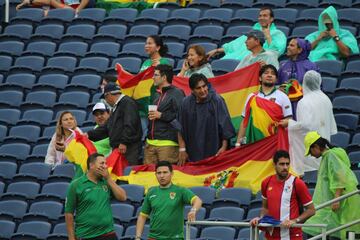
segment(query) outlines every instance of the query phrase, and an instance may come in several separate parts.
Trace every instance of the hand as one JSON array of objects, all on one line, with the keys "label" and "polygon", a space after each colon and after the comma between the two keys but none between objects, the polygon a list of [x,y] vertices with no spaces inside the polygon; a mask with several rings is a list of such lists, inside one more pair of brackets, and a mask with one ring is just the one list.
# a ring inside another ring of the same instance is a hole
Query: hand
[{"label": "hand", "polygon": [[270,33],[270,23],[267,27],[263,28],[262,29],[263,34],[264,32],[265,38],[267,38],[271,36]]},{"label": "hand", "polygon": [[321,32],[318,38],[319,40],[323,40],[321,39],[325,38],[329,37],[329,31],[324,31],[322,32]]},{"label": "hand", "polygon": [[282,227],[289,228],[294,224],[296,223],[296,222],[292,220],[287,219],[285,220],[280,224]]},{"label": "hand", "polygon": [[266,63],[266,62],[262,60],[258,61],[258,62],[260,65],[262,67],[267,64]]},{"label": "hand", "polygon": [[279,121],[278,124],[279,125],[283,127],[284,128],[288,127],[288,125],[289,119],[283,119]]},{"label": "hand", "polygon": [[149,120],[153,120],[160,119],[161,117],[161,115],[162,113],[158,111],[149,111],[148,116]]},{"label": "hand", "polygon": [[182,66],[182,70],[186,71],[189,70],[190,66],[189,65],[188,60],[185,59]]},{"label": "hand", "polygon": [[262,219],[260,217],[257,217],[253,218],[250,222],[250,224],[253,226],[255,226],[259,224],[259,220]]},{"label": "hand", "polygon": [[278,90],[283,91],[281,92],[286,93],[285,90],[285,85],[280,85],[278,88]]},{"label": "hand", "polygon": [[100,175],[105,179],[107,180],[110,176],[108,171],[107,167],[100,166],[100,168],[99,166],[96,170],[96,173]]},{"label": "hand", "polygon": [[30,5],[30,1],[28,0],[23,0],[22,3],[21,3],[16,6],[16,10],[18,10],[24,6],[29,5]]},{"label": "hand", "polygon": [[179,152],[179,157],[178,166],[183,166],[187,160],[188,159],[188,155],[186,151],[181,151],[183,152]]},{"label": "hand", "polygon": [[225,150],[226,152],[226,148],[222,147],[218,150],[218,151],[215,156],[217,156],[224,152]]},{"label": "hand", "polygon": [[332,28],[329,32],[328,30],[328,34],[332,37],[333,37],[337,36],[337,34],[334,28]]},{"label": "hand", "polygon": [[236,142],[235,144],[235,148],[239,148],[241,146],[241,142]]},{"label": "hand", "polygon": [[191,211],[189,212],[187,217],[188,221],[192,222],[196,220],[196,212],[195,211]]},{"label": "hand", "polygon": [[339,210],[340,206],[340,202],[336,202],[332,204],[331,207],[332,211],[336,212],[337,211]]},{"label": "hand", "polygon": [[210,51],[207,53],[207,60],[211,60],[209,59],[211,58],[217,54],[217,52],[218,54],[217,49],[214,49]]},{"label": "hand", "polygon": [[156,66],[160,64],[160,59],[152,59],[152,66]]},{"label": "hand", "polygon": [[127,150],[127,149],[126,145],[122,144],[119,144],[118,148],[121,154],[125,154]]},{"label": "hand", "polygon": [[89,138],[89,137],[87,133],[83,133],[82,135],[87,138]]},{"label": "hand", "polygon": [[65,147],[63,143],[61,142],[56,142],[55,145],[55,149],[58,151],[64,152],[65,151]]}]

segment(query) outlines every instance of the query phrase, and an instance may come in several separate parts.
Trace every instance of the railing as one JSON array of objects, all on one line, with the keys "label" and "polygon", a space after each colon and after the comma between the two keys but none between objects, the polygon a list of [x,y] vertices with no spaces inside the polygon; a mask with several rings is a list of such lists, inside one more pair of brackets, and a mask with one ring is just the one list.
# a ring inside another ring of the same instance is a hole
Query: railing
[{"label": "railing", "polygon": [[[223,226],[244,227],[250,227],[250,240],[258,240],[259,238],[259,232],[258,227],[281,227],[278,225],[274,225],[261,223],[256,226],[255,227],[251,226],[249,222],[226,222],[204,221],[195,221],[193,222],[187,222],[186,225],[186,234],[185,238],[186,240],[190,240],[190,226],[192,225],[196,225],[217,226]],[[322,240],[326,240],[326,231],[327,225],[325,224],[295,224],[290,227],[312,227],[321,228],[322,230]]]},{"label": "railing", "polygon": [[4,21],[7,23],[9,23],[9,13],[10,3],[9,1],[11,0],[5,0],[5,8],[4,13],[5,11],[5,16]]}]

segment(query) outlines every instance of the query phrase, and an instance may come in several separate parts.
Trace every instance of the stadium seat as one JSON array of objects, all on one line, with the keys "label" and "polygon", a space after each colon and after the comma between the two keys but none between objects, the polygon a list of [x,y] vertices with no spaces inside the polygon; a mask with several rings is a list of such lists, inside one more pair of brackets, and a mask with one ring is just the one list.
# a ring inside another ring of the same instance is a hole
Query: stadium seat
[{"label": "stadium seat", "polygon": [[337,78],[331,77],[322,77],[322,91],[326,93],[327,95],[331,96],[334,92],[336,88],[338,82]]},{"label": "stadium seat", "polygon": [[10,239],[11,235],[14,233],[16,224],[15,222],[6,220],[0,220],[1,231],[0,232],[0,239]]},{"label": "stadium seat", "polygon": [[31,36],[30,41],[52,41],[59,40],[62,36],[64,32],[64,26],[59,24],[48,24],[44,25],[39,25],[35,30],[34,34]]},{"label": "stadium seat", "polygon": [[178,9],[182,8],[181,7],[177,2],[159,2],[158,7],[161,8],[165,8],[171,11]]},{"label": "stadium seat", "polygon": [[12,161],[12,163],[15,159],[17,161],[21,160],[25,160],[28,155],[29,155],[31,147],[30,146],[30,145],[22,143],[12,143],[8,144],[2,144],[0,147],[0,157],[2,161],[7,160]]},{"label": "stadium seat", "polygon": [[42,109],[36,109],[32,110],[29,110],[25,111],[22,118],[18,123],[21,123],[32,124],[32,123],[46,126],[49,125],[53,117],[53,112],[52,110]]},{"label": "stadium seat", "polygon": [[289,0],[286,4],[285,6],[288,8],[291,8],[299,10],[309,9],[318,7],[319,0]]},{"label": "stadium seat", "polygon": [[135,19],[138,14],[138,12],[136,9],[132,8],[117,8],[115,9],[111,9],[111,10],[107,18],[104,19],[103,24],[103,25],[112,24],[122,24],[126,25],[128,23],[133,23]]},{"label": "stadium seat", "polygon": [[[343,96],[345,95],[341,96],[338,96],[333,99],[333,108],[335,113],[349,112],[350,113],[359,114],[360,112],[360,96]],[[358,95],[359,95],[360,91],[358,91]]]},{"label": "stadium seat", "polygon": [[197,25],[197,26],[208,25],[219,25],[219,26],[223,24],[229,23],[233,14],[233,10],[228,8],[213,8],[215,9],[210,9],[205,11],[203,15],[199,20],[199,22]]},{"label": "stadium seat", "polygon": [[44,57],[40,56],[21,56],[16,59],[14,64],[9,70],[9,72],[10,74],[15,73],[29,73],[38,72],[43,68],[45,61]]},{"label": "stadium seat", "polygon": [[32,221],[28,222],[24,222],[20,223],[15,234],[12,235],[11,240],[16,239],[20,238],[18,237],[23,237],[23,239],[46,239],[47,236],[50,232],[51,228],[51,224],[47,222],[37,221]]},{"label": "stadium seat", "polygon": [[252,7],[253,1],[254,0],[244,0],[240,1],[236,0],[223,0],[220,6],[223,8],[237,9],[237,10],[239,9],[248,8]]},{"label": "stadium seat", "polygon": [[216,0],[195,0],[188,4],[188,7],[193,8],[199,9],[203,11],[208,10],[214,8],[220,7],[220,1]]},{"label": "stadium seat", "polygon": [[69,163],[67,164],[57,165],[54,170],[51,176],[50,175],[47,181],[48,183],[52,182],[63,181],[70,182],[74,176],[75,174],[75,168],[73,164]]},{"label": "stadium seat", "polygon": [[25,41],[30,38],[31,35],[33,31],[33,29],[32,25],[24,24],[16,24],[12,25],[9,25],[5,28],[3,32],[0,36],[0,41],[10,41],[14,40],[19,41]]},{"label": "stadium seat", "polygon": [[168,55],[173,58],[183,58],[184,54],[185,46],[183,43],[173,42],[169,42],[165,44],[167,45],[169,50]]},{"label": "stadium seat", "polygon": [[338,130],[353,131],[355,131],[358,125],[359,120],[359,116],[355,114],[342,113],[340,114],[335,114],[335,118],[338,128]]},{"label": "stadium seat", "polygon": [[120,236],[121,238],[124,232],[124,228],[123,226],[118,224],[114,224],[114,228],[116,235],[119,240]]},{"label": "stadium seat", "polygon": [[204,205],[211,205],[213,202],[214,201],[216,192],[214,188],[206,187],[191,187],[190,190],[201,199],[202,199]]},{"label": "stadium seat", "polygon": [[309,186],[315,186],[315,185],[317,181],[317,179],[318,171],[316,170],[312,171],[308,171],[304,173],[303,181]]},{"label": "stadium seat", "polygon": [[353,151],[355,152],[350,152],[349,155],[348,155],[352,166],[356,165],[355,166],[355,169],[359,169],[360,159],[360,151]]},{"label": "stadium seat", "polygon": [[117,203],[115,204],[111,204],[112,211],[113,217],[117,220],[119,224],[124,223],[128,223],[131,219],[133,217],[135,208],[132,205],[123,203]]},{"label": "stadium seat", "polygon": [[25,101],[21,104],[20,108],[24,111],[24,110],[28,110],[42,108],[48,108],[52,107],[56,100],[56,93],[52,91],[35,91],[27,94]]},{"label": "stadium seat", "polygon": [[[250,229],[248,228],[242,228],[244,229],[240,229],[237,240],[249,240],[250,238]],[[265,232],[260,232],[259,237],[258,239],[261,240],[265,240],[264,233]]]},{"label": "stadium seat", "polygon": [[11,25],[16,24],[27,24],[31,25],[33,24],[37,24],[40,22],[44,15],[44,11],[42,9],[38,8],[25,8],[23,9],[19,9],[16,14],[16,16],[11,19],[10,23]]},{"label": "stadium seat", "polygon": [[50,174],[51,170],[51,166],[49,164],[38,162],[34,162],[36,163],[25,163],[21,165],[19,169],[19,173],[14,176],[13,179],[16,180],[23,180],[34,181],[39,182],[39,181],[43,182],[46,181]]},{"label": "stadium seat", "polygon": [[285,5],[287,1],[285,0],[279,0],[275,1],[269,0],[258,0],[251,6],[254,7],[268,7],[277,8],[281,8],[285,7]]},{"label": "stadium seat", "polygon": [[47,153],[48,145],[49,144],[38,144],[34,146],[32,150],[31,155],[37,156],[41,156],[45,157]]},{"label": "stadium seat", "polygon": [[360,87],[359,82],[360,82],[360,78],[356,77],[352,78],[348,78],[342,79],[340,84],[339,88],[335,90],[336,95],[352,95],[356,96],[359,95],[360,91]]},{"label": "stadium seat", "polygon": [[57,224],[56,224],[51,234],[48,235],[47,240],[66,240],[68,239],[67,234],[66,223],[59,223]]},{"label": "stadium seat", "polygon": [[11,56],[1,55],[0,58],[0,72],[7,73],[7,72],[10,68],[12,66],[13,58]]},{"label": "stadium seat", "polygon": [[157,35],[159,32],[159,27],[154,25],[143,24],[145,25],[141,25],[133,26],[130,30],[128,36],[135,35],[141,35],[145,37],[149,36],[150,35]]},{"label": "stadium seat", "polygon": [[217,221],[223,221],[240,222],[243,220],[244,216],[244,209],[237,207],[217,207],[219,208],[215,208],[211,209],[210,214],[208,220]]},{"label": "stadium seat", "polygon": [[293,25],[295,22],[298,14],[298,10],[290,8],[277,8],[279,9],[274,9],[274,17],[275,15],[274,21],[277,26],[281,25],[284,26]]},{"label": "stadium seat", "polygon": [[178,40],[187,41],[189,38],[191,31],[191,27],[186,25],[167,25],[163,27],[161,34],[162,38],[167,42],[169,41],[174,42],[172,41],[178,42]]},{"label": "stadium seat", "polygon": [[70,183],[64,182],[55,182],[53,183],[46,183],[42,188],[41,193],[36,196],[36,200],[47,200],[64,201],[66,197],[67,191],[69,184]]},{"label": "stadium seat", "polygon": [[239,63],[239,61],[238,60],[228,59],[218,59],[220,60],[215,60],[211,62],[211,64],[213,71],[223,71],[227,73],[230,72],[234,71],[234,70]]},{"label": "stadium seat", "polygon": [[129,184],[125,184],[127,185],[121,185],[121,187],[125,190],[127,195],[127,199],[133,203],[141,203],[144,197],[144,193],[145,191],[143,186],[139,185]]},{"label": "stadium seat", "polygon": [[328,8],[326,7],[332,6],[338,8],[348,8],[352,6],[352,0],[321,0],[318,6],[321,7]]},{"label": "stadium seat", "polygon": [[19,119],[20,117],[21,112],[17,109],[0,109],[0,123],[11,125],[15,125]]},{"label": "stadium seat", "polygon": [[52,9],[49,11],[48,12],[47,16],[42,19],[41,24],[63,24],[65,23],[66,24],[72,21],[75,15],[75,11],[72,9],[67,8],[63,8],[61,9]]},{"label": "stadium seat", "polygon": [[91,91],[95,92],[99,88],[101,81],[101,76],[97,75],[89,74],[85,74],[81,75],[77,75],[73,77],[72,78],[70,84],[66,86],[65,91],[83,91],[87,92]]},{"label": "stadium seat", "polygon": [[0,162],[0,178],[7,180],[11,180],[16,173],[17,169],[17,165],[16,163],[8,162]]},{"label": "stadium seat", "polygon": [[71,107],[75,107],[79,108],[84,109],[86,108],[89,102],[90,97],[89,93],[81,92],[77,91],[74,91],[70,92],[65,92],[61,94],[59,98],[58,103],[55,104],[54,107],[57,110],[55,111],[66,110],[61,106],[67,105]]},{"label": "stadium seat", "polygon": [[251,210],[250,208],[247,214],[246,220],[250,220],[256,217],[259,217],[260,216],[261,208],[252,208]]},{"label": "stadium seat", "polygon": [[143,58],[147,58],[148,56],[144,49],[145,44],[144,43],[140,43],[136,42],[134,43],[128,43],[124,45],[121,53],[119,53],[118,57],[128,57],[130,56]]},{"label": "stadium seat", "polygon": [[81,59],[78,67],[74,69],[74,74],[93,73],[97,74],[105,72],[109,66],[109,59],[104,57],[87,57]]},{"label": "stadium seat", "polygon": [[318,27],[316,26],[298,26],[294,28],[293,27],[291,38],[304,38],[311,33],[312,33],[318,30]]},{"label": "stadium seat", "polygon": [[22,91],[8,90],[9,91],[5,90],[6,91],[1,91],[0,98],[0,107],[4,108],[15,107],[19,107],[22,102],[23,97],[23,93]]},{"label": "stadium seat", "polygon": [[52,91],[56,94],[56,90],[63,90],[67,84],[69,79],[70,78],[66,75],[62,74],[44,74],[39,77],[37,84],[33,85],[32,91]]},{"label": "stadium seat", "polygon": [[45,66],[42,70],[42,74],[47,73],[58,73],[73,72],[75,68],[77,63],[77,59],[75,57],[65,56],[59,56],[57,57],[53,57],[48,59],[46,67]]},{"label": "stadium seat", "polygon": [[43,221],[53,221],[58,220],[61,215],[63,208],[63,204],[53,201],[43,201],[39,202],[35,202],[31,204],[28,213],[24,215],[23,219],[26,221],[38,221],[36,220]]},{"label": "stadium seat", "polygon": [[120,51],[120,45],[119,43],[111,42],[99,42],[92,44],[92,45],[89,52],[86,55],[86,57],[91,56],[98,56],[109,57],[113,58],[117,56],[119,51]]},{"label": "stadium seat", "polygon": [[332,76],[340,76],[343,66],[343,65],[342,61],[334,60],[319,60],[321,61],[317,61],[316,63],[320,69],[321,74],[326,74]]},{"label": "stadium seat", "polygon": [[106,14],[106,10],[101,8],[85,8],[87,9],[82,9],[82,11],[79,11],[79,13],[77,17],[72,20],[71,25],[80,24],[101,24],[104,19]]},{"label": "stadium seat", "polygon": [[[88,44],[84,42],[75,41],[73,42],[68,42],[60,43],[59,47],[57,52],[54,53],[54,56],[64,56],[81,57],[85,56],[85,55],[88,50]],[[75,67],[74,65],[73,69]]]},{"label": "stadium seat", "polygon": [[236,231],[234,228],[230,227],[227,227],[217,226],[215,227],[208,227],[204,228],[201,232],[200,239],[211,239],[224,240],[235,239],[235,235]]},{"label": "stadium seat", "polygon": [[[125,230],[124,236],[119,239],[121,240],[125,240],[134,239],[134,238],[136,235],[136,226],[132,225],[134,226],[131,226],[127,227],[126,232]],[[146,224],[145,223],[144,228],[141,238],[142,236],[142,239],[147,239],[148,233],[149,235],[149,230],[150,228],[148,224]]]},{"label": "stadium seat", "polygon": [[200,9],[192,8],[184,8],[180,9],[177,9],[173,11],[172,11],[171,15],[168,19],[166,24],[168,25],[185,24],[193,24],[197,23],[199,19],[201,14],[201,10]]},{"label": "stadium seat", "polygon": [[[200,221],[205,219],[206,213],[206,209],[203,207],[201,207],[196,213],[196,220]],[[184,207],[184,218],[185,222],[187,220],[187,216],[188,214],[191,210],[192,206],[187,205],[187,206]]]},{"label": "stadium seat", "polygon": [[[194,226],[190,226],[190,239],[196,239],[196,238],[198,235],[198,228],[197,228]],[[186,236],[186,228],[184,225],[184,236]]]},{"label": "stadium seat", "polygon": [[3,140],[7,135],[7,133],[8,127],[4,125],[0,125],[0,142],[4,141]]},{"label": "stadium seat", "polygon": [[[346,149],[348,153],[357,152],[357,156],[359,157],[360,156],[359,154],[360,150],[360,133],[356,133],[353,137],[351,141],[351,145],[350,143],[346,148]],[[359,158],[358,157],[357,161],[358,162],[360,163],[360,158]],[[0,174],[1,176],[1,172]]]},{"label": "stadium seat", "polygon": [[250,26],[257,22],[260,9],[258,8],[249,8],[245,9],[241,9],[236,11],[235,14],[231,20],[230,23],[229,27],[234,26]]},{"label": "stadium seat", "polygon": [[340,147],[345,148],[347,147],[350,141],[350,137],[351,137],[349,133],[340,131],[335,134],[331,136],[331,143],[336,146]]},{"label": "stadium seat", "polygon": [[93,43],[97,42],[108,41],[108,42],[111,41],[117,42],[122,40],[125,38],[127,31],[127,27],[124,25],[110,24],[108,25],[104,25],[100,26],[96,35],[95,34],[92,40]]},{"label": "stadium seat", "polygon": [[219,41],[223,35],[224,31],[224,29],[222,26],[218,26],[214,25],[216,26],[200,26],[195,28],[192,37],[191,35],[189,40],[190,42],[192,38],[199,37],[207,37],[211,39],[213,41]]},{"label": "stadium seat", "polygon": [[[205,50],[205,52],[208,52],[212,50],[217,48],[218,46],[217,44],[210,42],[204,42],[200,40],[199,42],[195,41],[194,44],[202,46]],[[189,44],[188,46],[189,48],[192,44],[191,45],[189,41],[190,46]]]},{"label": "stadium seat", "polygon": [[348,64],[346,66],[345,72],[344,70],[341,75],[341,76],[343,79],[346,78],[358,77],[360,72],[359,68],[360,64],[360,60],[355,60],[348,62]]},{"label": "stadium seat", "polygon": [[144,9],[140,14],[134,21],[134,25],[140,25],[149,24],[158,25],[162,23],[165,23],[168,17],[170,12],[168,9],[160,8],[153,8],[149,9]]},{"label": "stadium seat", "polygon": [[9,136],[4,139],[4,143],[16,143],[14,142],[23,143],[35,143],[39,137],[40,135],[41,129],[39,126],[29,125],[19,125],[11,128],[9,132]]},{"label": "stadium seat", "polygon": [[37,194],[39,193],[40,189],[40,184],[35,182],[27,181],[24,181],[20,182],[13,182],[8,185],[6,193],[2,195],[2,200],[6,199],[13,200],[23,200],[23,201],[27,200],[34,199]]},{"label": "stadium seat", "polygon": [[47,41],[35,41],[37,42],[32,42],[27,45],[26,49],[22,54],[22,56],[29,55],[38,55],[46,57],[54,56],[53,55],[57,46],[56,47],[56,43]]},{"label": "stadium seat", "polygon": [[80,24],[76,25],[70,25],[67,29],[66,33],[63,36],[61,40],[62,42],[69,41],[82,41],[91,40],[95,34],[96,28],[94,25],[86,24]]},{"label": "stadium seat", "polygon": [[[117,63],[121,64],[124,69],[131,73],[135,74],[139,72],[141,67],[142,61],[140,58],[134,57],[126,57],[124,58],[117,58],[113,60],[111,67],[113,69]],[[94,100],[93,101],[94,103]]]},{"label": "stadium seat", "polygon": [[[357,8],[352,7],[354,8],[348,8],[338,9],[337,12],[340,23],[340,24],[344,23],[348,23],[347,24],[351,23],[354,25],[358,25],[360,22],[360,18],[359,13],[360,15],[360,10],[357,6]],[[339,3],[342,3],[344,1],[339,1]]]},{"label": "stadium seat", "polygon": [[[83,110],[77,109],[70,109],[72,110],[67,110],[65,111],[69,111],[74,115],[78,126],[81,126],[86,119],[87,112]],[[59,119],[61,112],[62,111],[58,111],[54,120],[54,122],[57,122],[57,119]],[[81,97],[83,97],[82,95]]]},{"label": "stadium seat", "polygon": [[7,215],[11,218],[19,219],[23,219],[22,218],[26,212],[28,205],[28,203],[24,201],[18,200],[3,200],[5,201],[0,201],[0,215]]},{"label": "stadium seat", "polygon": [[246,35],[249,31],[253,29],[251,26],[232,26],[227,29],[227,31],[226,35],[231,35],[235,37],[238,37],[242,35]]},{"label": "stadium seat", "polygon": [[20,41],[7,41],[3,42],[0,42],[0,54],[5,54],[3,53],[13,56],[17,56],[21,55],[22,52],[24,48],[24,43]]},{"label": "stadium seat", "polygon": [[235,201],[238,205],[239,206],[248,207],[250,203],[252,194],[250,189],[244,188],[225,188],[220,191],[219,195],[219,199],[215,200],[213,204],[215,205],[213,206],[223,206],[225,205],[222,205],[228,201]]}]

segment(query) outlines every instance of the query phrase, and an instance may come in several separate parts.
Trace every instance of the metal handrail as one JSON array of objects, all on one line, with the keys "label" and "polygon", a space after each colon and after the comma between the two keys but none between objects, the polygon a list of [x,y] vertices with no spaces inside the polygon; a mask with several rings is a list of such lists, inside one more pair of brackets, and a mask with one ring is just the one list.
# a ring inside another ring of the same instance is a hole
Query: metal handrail
[{"label": "metal handrail", "polygon": [[5,17],[4,21],[7,23],[9,23],[9,12],[10,4],[9,0],[5,0]]},{"label": "metal handrail", "polygon": [[[336,228],[330,230],[325,233],[327,235],[329,235],[336,232],[352,226],[356,224],[360,223],[360,218],[354,221],[340,226]],[[322,237],[322,234],[318,235],[307,240],[314,240],[318,239]]]},{"label": "metal handrail", "polygon": [[356,190],[350,193],[348,193],[337,198],[330,200],[315,207],[316,210],[318,210],[330,205],[333,203],[340,201],[344,199],[360,193],[360,189]]},{"label": "metal handrail", "polygon": [[[253,239],[253,232],[255,232],[254,237],[255,240],[259,239],[258,238],[258,227],[280,227],[280,225],[273,225],[264,223],[258,224],[258,225],[254,227],[248,222],[226,222],[206,221],[199,221],[189,222],[190,221],[186,222],[186,240],[190,240],[190,226],[192,225],[196,225],[217,226],[225,226],[246,227],[250,227],[251,231],[250,232],[250,239]],[[324,240],[326,240],[326,231],[327,225],[325,224],[295,224],[290,227],[311,227],[322,228],[322,233],[323,231],[322,238]]]}]

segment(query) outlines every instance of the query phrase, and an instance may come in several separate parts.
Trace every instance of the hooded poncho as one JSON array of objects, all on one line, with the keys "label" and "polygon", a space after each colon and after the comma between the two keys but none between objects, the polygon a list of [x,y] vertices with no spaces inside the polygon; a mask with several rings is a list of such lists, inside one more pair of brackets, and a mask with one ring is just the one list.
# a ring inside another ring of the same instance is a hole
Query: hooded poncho
[{"label": "hooded poncho", "polygon": [[[315,41],[321,33],[321,32],[326,31],[326,27],[323,21],[323,15],[327,14],[330,18],[332,20],[334,29],[342,42],[349,48],[352,54],[359,53],[359,49],[356,38],[352,34],[350,31],[340,28],[337,13],[334,7],[330,6],[323,11],[320,15],[318,21],[318,31],[310,34],[305,38],[311,42],[311,43]],[[336,60],[340,58],[339,51],[336,42],[331,36],[327,38],[323,38],[317,45],[310,53],[309,58],[311,61],[328,60]]]}]

